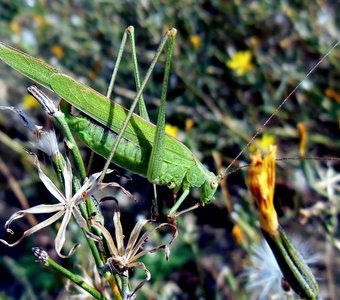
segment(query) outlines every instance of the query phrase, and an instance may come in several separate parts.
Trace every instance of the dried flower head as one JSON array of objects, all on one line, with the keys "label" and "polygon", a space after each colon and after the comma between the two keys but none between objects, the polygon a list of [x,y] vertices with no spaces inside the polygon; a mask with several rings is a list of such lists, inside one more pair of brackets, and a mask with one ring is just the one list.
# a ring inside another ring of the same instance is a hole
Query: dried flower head
[{"label": "dried flower head", "polygon": [[321,217],[324,215],[329,215],[329,213],[336,212],[332,207],[338,205],[340,197],[340,175],[332,164],[329,161],[326,166],[319,162],[315,162],[310,169],[310,183],[319,194],[327,198],[330,201],[318,201],[313,205],[307,208],[301,208],[299,212],[300,216],[300,222],[304,224],[312,217]]},{"label": "dried flower head", "polygon": [[[249,264],[245,266],[245,269],[242,275],[247,280],[246,287],[247,291],[258,299],[260,300],[271,299],[287,299],[287,293],[290,289],[290,299],[301,299],[289,287],[288,283],[286,282],[274,255],[266,240],[262,240],[261,243],[252,247],[252,253],[249,259]],[[307,243],[298,238],[299,239],[294,239],[294,243],[297,247],[306,264],[312,264],[320,260],[320,255],[313,252]]]},{"label": "dried flower head", "polygon": [[331,163],[328,163],[326,167],[322,167],[322,165],[320,164],[316,164],[316,171],[318,178],[315,182],[315,186],[318,192],[328,197],[329,200],[333,203],[337,203],[338,200],[339,202],[340,192],[340,175],[332,165]]},{"label": "dried flower head", "polygon": [[[90,221],[91,226],[98,229],[102,234],[107,244],[111,256],[107,261],[109,267],[112,273],[117,273],[121,275],[127,270],[138,267],[143,269],[146,275],[146,277],[133,291],[130,295],[131,298],[136,292],[139,289],[143,286],[146,281],[150,280],[151,276],[150,273],[142,262],[138,262],[137,260],[146,254],[155,252],[161,249],[165,250],[166,259],[169,255],[169,250],[168,246],[177,236],[177,230],[174,225],[167,223],[163,223],[147,231],[140,236],[142,230],[144,226],[152,222],[151,220],[143,219],[136,224],[131,233],[126,248],[124,245],[124,238],[123,231],[120,219],[120,212],[116,211],[114,214],[113,218],[115,230],[115,242],[108,230],[100,223],[94,220]],[[170,227],[172,233],[172,237],[169,243],[147,249],[142,248],[144,244],[154,232],[164,227]]]},{"label": "dried flower head", "polygon": [[[74,245],[67,256],[62,255],[61,251],[65,242],[65,237],[66,229],[72,215],[81,228],[87,231],[87,223],[79,211],[78,205],[88,197],[89,197],[99,190],[101,190],[110,186],[121,187],[119,184],[111,182],[112,183],[98,183],[101,172],[93,174],[86,180],[81,188],[72,196],[72,171],[70,162],[67,160],[63,170],[63,174],[65,185],[64,189],[65,193],[64,195],[45,174],[41,169],[37,157],[35,157],[35,164],[38,170],[39,176],[41,180],[50,192],[60,203],[56,204],[41,204],[25,210],[21,210],[13,214],[5,224],[6,231],[12,234],[14,233],[9,227],[14,220],[21,218],[28,214],[54,213],[51,217],[40,223],[25,231],[20,239],[11,244],[4,240],[0,239],[1,242],[11,247],[17,245],[24,238],[29,236],[43,228],[48,226],[63,217],[62,221],[55,240],[55,249],[58,255],[62,257],[70,256],[78,245]],[[124,192],[130,195],[128,192],[123,189]]]},{"label": "dried flower head", "polygon": [[270,248],[264,239],[261,243],[252,247],[252,254],[250,257],[250,264],[246,266],[243,275],[247,280],[246,288],[248,292],[252,294],[257,296],[259,300],[270,299],[270,296],[275,297],[283,296],[283,291],[281,287],[282,277],[282,273]]},{"label": "dried flower head", "polygon": [[39,136],[41,132],[42,128],[43,127],[35,125],[32,119],[25,113],[20,109],[16,107],[12,106],[0,106],[0,110],[9,110],[14,112],[18,114],[25,127],[32,133],[37,136]]},{"label": "dried flower head", "polygon": [[51,157],[57,155],[59,152],[59,148],[57,138],[54,130],[52,130],[45,132],[45,131],[40,134],[36,143],[36,147],[40,150],[47,154],[47,155]]},{"label": "dried flower head", "polygon": [[268,154],[262,158],[262,154],[258,151],[253,155],[251,157],[252,160],[249,169],[247,180],[249,188],[252,194],[256,199],[260,215],[259,214],[260,224],[262,229],[269,233],[275,232],[278,227],[278,221],[277,214],[275,210],[273,201],[275,185],[275,166],[276,146],[272,146],[269,150]]}]

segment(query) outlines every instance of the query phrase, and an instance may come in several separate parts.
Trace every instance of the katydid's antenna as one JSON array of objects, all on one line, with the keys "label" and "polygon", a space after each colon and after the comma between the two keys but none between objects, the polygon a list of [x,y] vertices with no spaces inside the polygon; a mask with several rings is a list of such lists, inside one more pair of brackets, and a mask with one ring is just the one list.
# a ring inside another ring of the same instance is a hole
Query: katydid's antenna
[{"label": "katydid's antenna", "polygon": [[218,175],[219,179],[222,179],[227,176],[230,168],[238,159],[248,148],[254,141],[259,134],[261,134],[267,125],[271,120],[278,112],[286,102],[300,87],[308,78],[319,66],[330,54],[340,43],[340,39],[339,41],[335,43],[325,55],[312,67],[305,77],[288,95],[273,112],[264,123],[256,132],[253,136],[241,150],[238,154],[231,162],[224,171],[223,171]]},{"label": "katydid's antenna", "polygon": [[[299,160],[299,161],[303,160],[324,161],[336,162],[340,162],[340,158],[338,157],[284,157],[280,158],[276,158],[275,161],[295,161]],[[242,169],[247,168],[250,166],[250,163],[246,163],[230,171],[226,172],[225,176],[220,178],[223,179],[224,177],[228,177],[231,174],[235,173]]]}]

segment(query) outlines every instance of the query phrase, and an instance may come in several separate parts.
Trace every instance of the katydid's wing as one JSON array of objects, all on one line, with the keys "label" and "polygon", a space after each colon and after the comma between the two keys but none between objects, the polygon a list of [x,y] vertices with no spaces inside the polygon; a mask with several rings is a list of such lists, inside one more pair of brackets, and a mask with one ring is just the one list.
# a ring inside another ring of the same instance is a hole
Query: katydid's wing
[{"label": "katydid's wing", "polygon": [[50,89],[50,79],[53,74],[58,72],[58,70],[48,65],[42,61],[19,51],[0,42],[0,59],[10,66],[26,76],[36,82]]},{"label": "katydid's wing", "polygon": [[[52,90],[65,100],[78,109],[98,122],[116,133],[120,132],[128,112],[128,110],[116,103],[114,103],[104,96],[86,85],[79,82],[64,74],[56,73],[51,78],[50,82]],[[137,145],[148,147],[153,146],[154,142],[154,138],[156,131],[156,126],[137,115],[133,114],[124,134],[124,138]],[[190,166],[194,164],[192,152],[183,144],[173,137],[166,135],[164,151],[165,151],[164,160],[169,162],[176,163],[183,166]]]},{"label": "katydid's wing", "polygon": [[[103,125],[117,133],[121,128],[127,114],[127,110],[116,103],[114,104],[107,98],[90,88],[61,73],[55,68],[42,61],[17,50],[0,42],[0,59],[10,66],[29,78],[47,88],[51,89],[68,102]],[[142,146],[146,144],[153,146],[156,129],[155,125],[146,121],[137,115],[134,114],[123,137],[133,142]],[[164,156],[164,161],[176,161],[185,167],[193,164],[192,153],[187,147],[174,138],[166,135],[165,150],[169,155]]]}]

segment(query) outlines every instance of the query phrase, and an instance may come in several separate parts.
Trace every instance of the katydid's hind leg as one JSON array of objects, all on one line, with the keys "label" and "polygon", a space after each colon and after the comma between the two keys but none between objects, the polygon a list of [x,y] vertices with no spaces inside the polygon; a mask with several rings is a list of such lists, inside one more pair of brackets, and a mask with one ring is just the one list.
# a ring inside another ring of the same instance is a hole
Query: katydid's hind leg
[{"label": "katydid's hind leg", "polygon": [[127,34],[126,29],[123,35],[121,43],[117,57],[113,72],[112,73],[110,82],[108,90],[106,96],[108,98],[110,98],[112,94],[113,88],[116,78],[120,64],[124,51],[124,50],[126,43],[127,38]]},{"label": "katydid's hind leg", "polygon": [[[154,140],[154,145],[151,152],[149,164],[147,172],[147,176],[150,181],[153,181],[157,179],[162,175],[163,155],[164,151],[165,131],[166,100],[169,78],[170,74],[171,62],[176,34],[176,29],[173,28],[167,32],[169,38],[167,46],[167,53],[166,58],[164,75],[162,88],[162,92],[160,102],[159,114],[158,115],[156,132]],[[173,218],[174,215],[181,204],[185,199],[189,193],[189,188],[183,191],[181,196],[172,208],[168,214],[169,218]]]},{"label": "katydid's hind leg", "polygon": [[[135,43],[134,28],[133,26],[129,26],[126,30],[126,31],[128,35],[130,44],[131,52],[131,57],[133,65],[133,69],[135,81],[136,90],[138,91],[140,88],[141,84],[139,70],[137,57],[136,52]],[[140,97],[138,100],[139,113],[142,118],[148,121],[150,121],[143,95],[142,93]]]},{"label": "katydid's hind leg", "polygon": [[[129,26],[126,30],[126,31],[128,35],[130,44],[131,52],[131,57],[133,65],[133,69],[134,73],[136,89],[137,91],[139,90],[141,85],[140,81],[140,77],[137,57],[136,52],[135,43],[134,28],[133,26]],[[151,207],[151,220],[156,221],[159,215],[158,209],[157,194],[157,189],[155,184],[153,184],[153,195]],[[138,101],[139,113],[142,118],[148,121],[150,121],[143,95],[142,93]]]},{"label": "katydid's hind leg", "polygon": [[[111,77],[109,85],[107,92],[106,97],[110,99],[112,94],[113,89],[116,78],[120,64],[123,54],[127,38],[127,35],[126,30],[123,35],[119,50],[116,61]],[[89,160],[87,167],[87,174],[89,174],[91,169],[93,160],[95,155],[94,151],[91,151],[90,157]]]},{"label": "katydid's hind leg", "polygon": [[166,100],[169,78],[170,74],[171,62],[176,33],[176,29],[173,28],[167,32],[168,40],[164,75],[162,87],[162,92],[160,102],[159,114],[158,115],[156,133],[154,139],[154,144],[151,153],[147,173],[147,177],[152,183],[156,180],[161,176],[162,172],[163,159],[165,136],[165,124],[166,104]]},{"label": "katydid's hind leg", "polygon": [[168,32],[167,35],[163,37],[163,38],[159,46],[147,72],[143,81],[138,91],[128,112],[125,120],[117,137],[113,146],[110,154],[103,169],[103,171],[99,179],[99,182],[103,182],[102,181],[111,162],[114,156],[120,142],[127,127],[128,123],[129,123],[139,99],[142,94],[145,87],[152,73],[156,63],[157,62],[162,51],[166,43],[170,36]]},{"label": "katydid's hind leg", "polygon": [[149,218],[153,221],[156,221],[159,216],[158,203],[157,191],[157,187],[154,183],[153,185],[153,189],[154,195],[152,200],[151,209],[151,217]]}]

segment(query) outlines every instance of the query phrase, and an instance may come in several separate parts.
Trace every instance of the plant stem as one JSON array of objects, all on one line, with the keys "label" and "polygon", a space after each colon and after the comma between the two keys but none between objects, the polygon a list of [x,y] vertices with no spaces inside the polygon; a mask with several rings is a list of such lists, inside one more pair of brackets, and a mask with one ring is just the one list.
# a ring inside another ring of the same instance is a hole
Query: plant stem
[{"label": "plant stem", "polygon": [[32,248],[32,250],[34,254],[38,259],[38,260],[46,266],[56,271],[66,277],[86,291],[90,294],[96,299],[103,300],[107,300],[107,298],[102,295],[99,291],[89,285],[79,276],[73,273],[60,265],[48,256],[47,252],[42,250],[39,248]]}]

